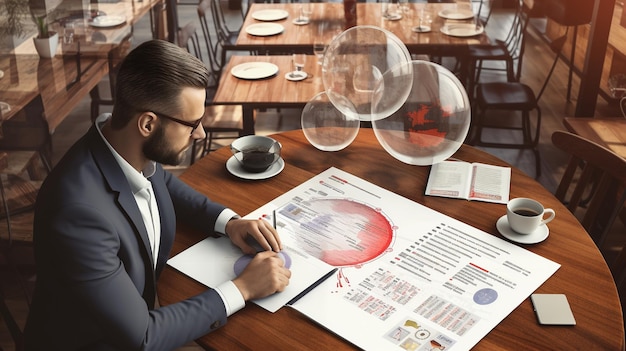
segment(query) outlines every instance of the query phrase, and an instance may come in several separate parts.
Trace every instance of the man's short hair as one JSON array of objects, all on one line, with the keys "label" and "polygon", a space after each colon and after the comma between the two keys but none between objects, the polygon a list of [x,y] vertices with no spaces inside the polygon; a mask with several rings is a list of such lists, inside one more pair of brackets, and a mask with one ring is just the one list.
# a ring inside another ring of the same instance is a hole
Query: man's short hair
[{"label": "man's short hair", "polygon": [[138,113],[149,111],[155,111],[174,116],[180,113],[179,99],[182,89],[188,87],[206,89],[209,79],[209,73],[204,63],[183,49],[169,42],[162,40],[151,40],[141,44],[129,53],[122,63],[118,72],[112,122],[112,128],[122,128]]}]

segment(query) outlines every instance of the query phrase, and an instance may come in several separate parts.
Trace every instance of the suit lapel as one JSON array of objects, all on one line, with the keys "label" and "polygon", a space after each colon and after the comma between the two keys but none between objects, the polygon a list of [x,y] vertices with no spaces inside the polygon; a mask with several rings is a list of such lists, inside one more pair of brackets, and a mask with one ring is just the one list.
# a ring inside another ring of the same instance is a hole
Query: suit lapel
[{"label": "suit lapel", "polygon": [[[117,194],[117,198],[118,204],[122,211],[127,215],[142,243],[144,252],[141,254],[149,258],[149,271],[153,271],[154,263],[154,258],[151,250],[146,227],[138,207],[127,180],[125,176],[114,157],[101,137],[95,126],[91,126],[88,136],[94,159],[110,189],[110,191]],[[146,274],[150,281],[146,282],[154,291],[155,282],[153,274]]]}]

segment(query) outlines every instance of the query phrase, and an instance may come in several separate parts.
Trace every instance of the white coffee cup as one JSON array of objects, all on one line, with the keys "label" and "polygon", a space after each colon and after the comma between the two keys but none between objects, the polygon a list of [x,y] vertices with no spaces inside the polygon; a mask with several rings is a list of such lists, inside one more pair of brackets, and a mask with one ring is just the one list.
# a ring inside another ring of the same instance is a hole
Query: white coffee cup
[{"label": "white coffee cup", "polygon": [[[510,227],[516,232],[520,234],[531,234],[541,225],[546,224],[555,218],[555,210],[548,208],[544,208],[543,205],[535,200],[527,198],[516,198],[511,200],[507,204],[507,219]],[[545,218],[546,214],[550,215],[546,218]]]}]

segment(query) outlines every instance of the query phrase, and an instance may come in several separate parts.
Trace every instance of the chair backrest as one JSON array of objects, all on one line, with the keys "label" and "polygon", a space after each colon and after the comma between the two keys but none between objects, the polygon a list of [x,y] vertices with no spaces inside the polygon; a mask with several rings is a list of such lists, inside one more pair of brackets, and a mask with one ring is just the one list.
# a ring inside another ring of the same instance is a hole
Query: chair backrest
[{"label": "chair backrest", "polygon": [[554,195],[566,205],[573,214],[584,202],[586,207],[581,223],[590,234],[599,247],[602,247],[607,233],[623,206],[623,199],[620,193],[624,193],[626,182],[626,160],[607,148],[574,134],[562,131],[555,131],[552,136],[552,142],[556,147],[570,155],[570,160]]},{"label": "chair backrest", "polygon": [[525,50],[525,38],[528,26],[530,9],[525,5],[523,0],[517,0],[516,7],[511,26],[504,40],[498,40],[497,42],[505,48],[506,52],[508,52],[512,60],[516,62],[514,70],[515,70],[515,80],[519,82],[521,75],[523,54]]},{"label": "chair backrest", "polygon": [[[197,12],[208,56],[209,62],[208,66],[214,74],[215,73],[219,77],[224,64],[221,60],[223,48],[223,39],[216,28],[217,27],[211,24],[214,23],[212,4],[213,0],[201,0],[197,7]],[[210,20],[208,17],[210,13],[212,17]]]},{"label": "chair backrest", "polygon": [[482,22],[483,26],[486,26],[490,18],[492,13],[493,5],[494,0],[474,0],[471,2],[476,2],[478,3],[478,7],[476,13],[478,19]]},{"label": "chair backrest", "polygon": [[[204,53],[200,44],[200,40],[195,26],[191,21],[184,26],[178,29],[177,38],[178,45],[183,48],[202,61],[207,65],[207,62],[203,60]],[[219,81],[219,76],[211,68],[209,70],[210,78],[207,88],[207,104],[211,102]],[[208,65],[209,68],[212,62],[210,55],[208,52],[207,56],[209,56]]]},{"label": "chair backrest", "polygon": [[203,61],[203,55],[200,46],[199,38],[194,24],[191,22],[178,29],[177,38],[178,46],[185,49],[190,53],[202,61]]}]

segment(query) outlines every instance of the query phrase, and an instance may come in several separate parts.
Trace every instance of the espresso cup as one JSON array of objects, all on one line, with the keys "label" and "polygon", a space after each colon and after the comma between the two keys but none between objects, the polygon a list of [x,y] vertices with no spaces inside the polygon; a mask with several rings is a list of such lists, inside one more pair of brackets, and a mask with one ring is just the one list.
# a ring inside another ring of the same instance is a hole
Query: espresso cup
[{"label": "espresso cup", "polygon": [[231,151],[236,159],[246,171],[254,173],[263,172],[280,159],[281,149],[281,144],[277,141],[269,137],[258,135],[249,135],[237,139],[230,145]]},{"label": "espresso cup", "polygon": [[549,223],[555,216],[555,210],[548,208],[544,208],[543,205],[535,200],[527,198],[516,198],[511,200],[507,204],[507,219],[511,229],[520,234],[532,234],[540,225]]}]

